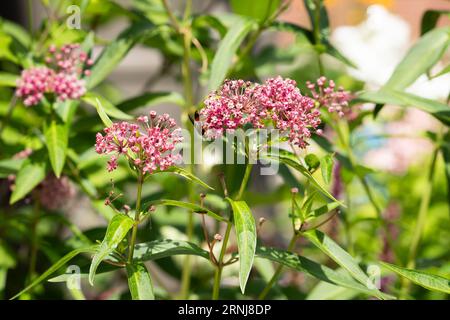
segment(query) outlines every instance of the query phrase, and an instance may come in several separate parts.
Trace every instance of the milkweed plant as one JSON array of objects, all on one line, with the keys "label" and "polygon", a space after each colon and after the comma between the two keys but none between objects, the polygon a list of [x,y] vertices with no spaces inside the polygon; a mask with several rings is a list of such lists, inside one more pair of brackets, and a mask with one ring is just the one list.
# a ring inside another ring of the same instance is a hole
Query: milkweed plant
[{"label": "milkweed plant", "polygon": [[[448,243],[450,239],[449,204],[450,160],[448,100],[427,98],[409,88],[421,77],[429,81],[446,77],[448,94],[448,52],[450,27],[435,24],[444,11],[427,11],[422,20],[422,33],[381,86],[367,85],[357,75],[358,66],[333,45],[326,7],[323,0],[304,0],[304,10],[309,14],[311,27],[283,21],[292,1],[227,1],[227,15],[217,12],[199,1],[184,0],[179,7],[167,0],[133,1],[126,7],[115,1],[80,2],[81,28],[70,27],[64,7],[67,1],[41,2],[49,14],[37,28],[29,30],[7,19],[0,19],[0,87],[0,297],[11,299],[323,299],[445,299],[450,292]],[[154,75],[149,72],[144,88],[134,90],[137,95],[123,98],[121,87],[108,79],[135,46],[160,56]],[[107,40],[98,34],[98,28],[119,18],[128,20],[128,26],[117,36]],[[397,127],[414,112],[421,114],[405,136],[387,128]],[[296,38],[286,47],[280,47],[276,38],[290,34]],[[170,84],[165,91],[154,91],[155,84],[164,77]],[[377,158],[374,151],[389,145],[396,151]],[[395,171],[397,156],[408,162],[405,169]],[[407,158],[415,144],[422,146],[419,155]],[[433,124],[424,130],[421,121]]]}]

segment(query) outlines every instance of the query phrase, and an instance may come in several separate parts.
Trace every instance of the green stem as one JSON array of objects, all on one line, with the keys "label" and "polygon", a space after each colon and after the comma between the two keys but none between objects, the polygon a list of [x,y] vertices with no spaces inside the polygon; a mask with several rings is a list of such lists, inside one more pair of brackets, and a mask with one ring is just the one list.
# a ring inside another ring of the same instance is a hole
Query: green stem
[{"label": "green stem", "polygon": [[[226,251],[233,223],[233,214],[231,213],[223,241],[221,249],[217,263],[217,267],[215,273],[213,289],[212,300],[219,300],[219,295],[221,279],[222,272],[224,265],[223,261]],[[238,194],[235,199],[237,201],[241,199],[249,180],[253,165],[251,163],[247,163],[243,179],[240,186]]]},{"label": "green stem", "polygon": [[242,197],[245,191],[245,189],[248,183],[253,166],[250,162],[246,166],[244,176],[238,193],[235,199],[237,201],[239,201]]},{"label": "green stem", "polygon": [[227,247],[232,227],[232,213],[230,217],[230,221],[227,225],[227,227],[222,245],[221,251],[220,252],[214,279],[213,293],[212,298],[213,300],[217,300],[219,299],[219,295],[221,279],[222,271],[224,266],[223,264],[223,260]]},{"label": "green stem", "polygon": [[[278,279],[280,275],[283,270],[284,267],[281,263],[277,268],[275,272],[272,277],[258,297],[258,300],[263,300],[267,295],[270,291]],[[289,243],[289,245],[287,251],[291,252],[294,250],[295,244],[298,238],[298,234],[294,233],[294,234]]]},{"label": "green stem", "polygon": [[[320,24],[320,18],[321,12],[320,14],[321,5],[320,0],[319,1],[315,1],[315,5],[314,20],[314,36],[315,44],[316,46],[320,46],[321,45]],[[318,65],[319,69],[320,76],[324,76],[324,67],[321,58],[321,54],[319,50],[321,49],[317,48],[316,48]]]},{"label": "green stem", "polygon": [[31,282],[33,279],[35,274],[36,268],[38,248],[38,236],[37,229],[39,221],[40,215],[40,203],[36,196],[35,201],[33,209],[32,223],[31,228],[31,240],[30,255],[30,259],[28,275],[28,280]]},{"label": "green stem", "polygon": [[[184,49],[183,53],[182,74],[184,91],[184,95],[186,103],[182,116],[185,127],[189,130],[190,135],[190,163],[188,169],[190,173],[195,174],[194,155],[194,128],[189,118],[189,114],[193,112],[194,104],[191,65],[191,50],[192,36],[190,28],[187,28],[183,30],[179,29],[180,35],[183,35],[183,41]],[[186,255],[182,272],[180,295],[182,299],[187,299],[189,295],[191,275],[191,257]],[[186,230],[187,240],[192,242],[194,230],[194,216],[193,212],[189,212]],[[188,184],[188,193],[190,202],[195,202],[195,190],[193,184]],[[185,24],[190,15],[191,5],[188,1],[186,5],[185,15],[184,16]]]},{"label": "green stem", "polygon": [[[426,218],[431,198],[432,193],[435,170],[436,166],[437,158],[440,148],[437,146],[433,154],[428,174],[428,182],[422,196],[416,223],[411,243],[406,267],[409,269],[414,269],[416,264],[416,258],[418,250],[424,227],[426,222]],[[406,299],[409,294],[411,282],[405,278],[402,278],[402,281],[400,297],[402,299]]]},{"label": "green stem", "polygon": [[33,2],[32,0],[28,0],[28,6],[27,4],[28,14],[28,21],[29,33],[32,34],[33,34],[33,9]]},{"label": "green stem", "polygon": [[140,216],[141,206],[142,191],[143,183],[143,176],[141,172],[140,172],[138,176],[137,196],[136,205],[136,209],[135,213],[134,224],[132,230],[128,253],[128,263],[132,263],[133,256],[134,252],[134,248],[136,239]]}]

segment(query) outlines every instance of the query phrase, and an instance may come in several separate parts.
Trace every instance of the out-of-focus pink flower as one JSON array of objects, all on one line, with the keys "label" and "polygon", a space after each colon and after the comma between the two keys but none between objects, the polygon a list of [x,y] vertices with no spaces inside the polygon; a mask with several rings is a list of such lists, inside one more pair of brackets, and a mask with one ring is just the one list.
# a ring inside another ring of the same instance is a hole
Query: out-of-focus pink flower
[{"label": "out-of-focus pink flower", "polygon": [[57,177],[52,174],[47,176],[35,190],[36,193],[40,202],[43,207],[49,210],[56,210],[64,206],[75,194],[75,190],[68,177],[64,176],[58,179]]},{"label": "out-of-focus pink flower", "polygon": [[331,113],[336,112],[342,118],[348,110],[348,104],[351,99],[350,92],[346,91],[341,87],[336,91],[335,84],[333,80],[329,80],[327,85],[327,78],[322,76],[315,83],[307,82],[307,86],[311,93],[313,99],[317,101],[320,107],[328,108],[326,109]]},{"label": "out-of-focus pink flower", "polygon": [[53,89],[53,78],[55,74],[54,71],[46,67],[36,67],[28,69],[22,71],[21,78],[17,82],[16,96],[22,98],[26,106],[30,106],[38,104],[43,98],[45,93],[51,92]]},{"label": "out-of-focus pink flower", "polygon": [[93,64],[92,60],[88,59],[87,53],[81,50],[79,44],[69,44],[57,49],[53,44],[49,49],[49,54],[45,59],[46,66],[30,68],[22,71],[21,77],[17,83],[16,96],[23,98],[25,106],[30,106],[38,104],[44,98],[44,94],[49,93],[54,93],[59,101],[63,101],[70,99],[77,99],[86,93],[85,82],[81,77],[90,75],[90,70],[83,70]]},{"label": "out-of-focus pink flower", "polygon": [[241,80],[226,80],[218,90],[210,94],[205,101],[205,107],[200,112],[206,137],[218,138],[227,130],[234,130],[250,124],[253,128],[263,128],[271,125],[289,137],[290,142],[302,148],[306,147],[308,139],[320,123],[320,112],[315,108],[313,100],[301,94],[294,80],[278,77],[269,79],[263,84],[256,84]]},{"label": "out-of-focus pink flower", "polygon": [[110,127],[104,129],[105,136],[97,132],[96,139],[96,152],[100,154],[113,154],[108,162],[108,171],[112,171],[116,169],[118,165],[117,161],[119,156],[123,156],[140,172],[150,174],[156,170],[164,170],[173,165],[179,160],[180,156],[172,153],[178,143],[182,141],[182,137],[174,119],[167,114],[159,116],[152,110],[148,117],[144,116],[137,119],[141,125],[125,122],[115,123]]}]

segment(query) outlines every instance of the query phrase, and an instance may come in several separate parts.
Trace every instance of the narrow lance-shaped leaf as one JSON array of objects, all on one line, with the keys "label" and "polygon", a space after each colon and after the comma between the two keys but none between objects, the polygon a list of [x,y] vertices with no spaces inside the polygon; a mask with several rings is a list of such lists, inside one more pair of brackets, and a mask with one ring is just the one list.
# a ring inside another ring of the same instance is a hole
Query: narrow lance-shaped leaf
[{"label": "narrow lance-shaped leaf", "polygon": [[387,88],[397,90],[401,90],[405,89],[412,84],[421,75],[427,72],[433,66],[437,63],[444,53],[450,42],[450,27],[441,27],[433,30],[427,33],[421,38],[416,43],[408,52],[401,62],[396,68],[388,81],[382,89]]},{"label": "narrow lance-shaped leaf", "polygon": [[332,196],[331,193],[326,190],[314,177],[308,170],[308,169],[296,160],[293,154],[285,150],[280,150],[278,156],[271,155],[267,156],[272,160],[278,161],[296,170],[307,178],[315,188],[316,188],[327,197],[332,200],[338,202],[340,202]]},{"label": "narrow lance-shaped leaf", "polygon": [[236,235],[237,236],[240,268],[239,274],[240,286],[242,293],[244,293],[247,281],[251,271],[255,254],[257,238],[256,231],[256,226],[254,218],[246,202],[242,201],[235,201],[229,198],[227,198],[232,208]]},{"label": "narrow lance-shaped leaf", "polygon": [[143,262],[148,261],[155,260],[168,257],[175,255],[193,255],[209,259],[209,253],[196,245],[189,242],[178,240],[165,239],[163,240],[157,240],[149,242],[137,244],[135,246],[133,258],[133,261],[138,262]]},{"label": "narrow lance-shaped leaf", "polygon": [[152,280],[148,271],[146,267],[143,263],[135,263],[133,264],[127,264],[126,268],[128,281],[128,284],[132,299],[135,300],[154,300],[155,298],[153,290],[153,285]]},{"label": "narrow lance-shaped leaf", "polygon": [[97,112],[103,123],[106,127],[110,127],[114,124],[113,123],[105,111],[99,99],[96,99],[96,102],[94,106],[96,107]]},{"label": "narrow lance-shaped leaf", "polygon": [[175,166],[171,166],[173,167],[168,168],[163,171],[155,171],[154,174],[159,173],[167,172],[175,174],[183,177],[200,185],[204,187],[209,189],[214,190],[213,188],[204,182],[199,178],[186,170],[182,168]]},{"label": "narrow lance-shaped leaf", "polygon": [[304,272],[316,278],[332,284],[356,290],[371,296],[376,296],[382,299],[395,299],[394,297],[381,293],[374,289],[370,289],[366,286],[356,281],[346,273],[335,271],[323,265],[321,265],[313,261],[294,253],[274,248],[258,247],[256,251],[256,256],[261,258],[268,259],[300,272]]},{"label": "narrow lance-shaped leaf", "polygon": [[170,103],[182,106],[186,104],[183,98],[179,93],[173,92],[152,92],[150,93],[145,93],[141,95],[123,101],[117,105],[117,109],[118,109],[124,112],[128,112],[140,107],[151,107],[157,105],[166,103]]},{"label": "narrow lance-shaped leaf", "polygon": [[104,112],[108,115],[114,118],[124,120],[128,120],[133,119],[133,117],[125,113],[119,109],[115,107],[112,103],[102,96],[98,94],[90,92],[83,96],[82,100],[88,104],[93,106],[97,108],[98,109],[97,105],[99,102]]},{"label": "narrow lance-shaped leaf", "polygon": [[247,35],[256,24],[253,20],[243,18],[236,21],[231,27],[224,38],[220,43],[212,63],[210,76],[208,86],[209,91],[215,90],[224,80],[233,61],[233,58],[237,50]]},{"label": "narrow lance-shaped leaf", "polygon": [[59,178],[64,167],[68,145],[68,138],[69,125],[55,118],[53,118],[45,123],[44,128],[44,134],[47,148],[51,165],[53,169],[55,176]]},{"label": "narrow lance-shaped leaf", "polygon": [[70,252],[61,258],[46,271],[37,278],[30,284],[20,292],[11,298],[11,300],[15,299],[27,292],[36,286],[49,277],[76,256],[83,253],[88,253],[95,252],[98,246],[94,245],[88,247],[76,249]]},{"label": "narrow lance-shaped leaf", "polygon": [[118,37],[105,47],[100,56],[95,63],[91,70],[91,74],[87,79],[87,88],[92,89],[104,80],[109,75],[128,52],[146,32],[146,31],[151,30],[152,25],[148,23],[139,23],[131,26],[122,32]]},{"label": "narrow lance-shaped leaf", "polygon": [[21,168],[17,174],[15,182],[15,186],[10,199],[10,204],[13,204],[18,201],[22,199],[40,183],[46,176],[46,162],[43,160],[27,159],[23,164]]},{"label": "narrow lance-shaped leaf", "polygon": [[226,219],[219,215],[213,212],[206,208],[192,203],[179,201],[175,200],[161,199],[159,200],[151,201],[145,204],[145,207],[148,208],[151,206],[163,205],[166,206],[173,206],[188,209],[193,212],[201,214],[206,214],[211,217],[219,221],[226,221]]},{"label": "narrow lance-shaped leaf", "polygon": [[359,266],[357,261],[347,252],[343,249],[329,237],[323,233],[317,230],[311,230],[302,234],[307,238],[317,247],[338,264],[349,272],[354,278],[360,282],[365,285],[370,281],[367,275],[362,270]]},{"label": "narrow lance-shaped leaf", "polygon": [[442,292],[450,294],[450,279],[428,273],[421,271],[403,268],[389,263],[381,262],[382,265],[401,276],[406,278],[411,281],[429,290]]},{"label": "narrow lance-shaped leaf", "polygon": [[125,237],[134,224],[133,219],[123,214],[118,214],[112,218],[109,224],[104,238],[92,260],[89,272],[89,281],[91,285],[93,285],[94,277],[98,266],[101,262],[106,257],[115,250],[120,243]]},{"label": "narrow lance-shaped leaf", "polygon": [[0,86],[16,87],[19,76],[15,74],[12,74],[4,72],[0,72]]},{"label": "narrow lance-shaped leaf", "polygon": [[385,88],[377,92],[364,92],[360,94],[358,98],[365,101],[381,104],[382,105],[387,104],[396,105],[402,107],[414,107],[429,113],[445,124],[450,125],[450,110],[448,106],[437,101],[428,99],[401,91]]}]

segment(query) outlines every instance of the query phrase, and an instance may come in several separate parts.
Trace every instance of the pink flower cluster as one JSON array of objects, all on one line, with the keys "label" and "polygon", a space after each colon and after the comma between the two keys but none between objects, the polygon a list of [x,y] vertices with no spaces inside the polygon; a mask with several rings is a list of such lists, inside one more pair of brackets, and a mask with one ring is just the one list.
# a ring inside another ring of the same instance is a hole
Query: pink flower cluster
[{"label": "pink flower cluster", "polygon": [[30,106],[38,104],[44,98],[44,94],[49,93],[54,93],[59,101],[63,101],[70,99],[77,99],[86,93],[85,82],[81,77],[83,74],[86,76],[90,75],[90,70],[82,70],[87,66],[91,66],[93,62],[84,51],[80,50],[79,44],[69,44],[58,49],[52,45],[49,49],[49,55],[45,60],[47,66],[35,67],[28,69],[22,71],[21,77],[17,83],[16,96],[23,98],[25,106]]},{"label": "pink flower cluster", "polygon": [[75,190],[68,177],[64,176],[58,179],[57,177],[51,174],[44,179],[36,190],[38,197],[40,202],[43,207],[49,210],[56,210],[62,207],[67,203],[69,199],[73,198],[75,194]]},{"label": "pink flower cluster", "polygon": [[205,106],[200,112],[206,136],[210,138],[216,138],[221,135],[227,130],[233,130],[248,125],[254,128],[262,128],[271,125],[289,137],[290,142],[303,148],[307,145],[306,141],[317,128],[320,123],[320,112],[315,108],[314,101],[306,96],[302,96],[294,80],[278,77],[269,79],[263,84],[258,84],[241,80],[226,80],[219,90],[210,93],[205,101]]},{"label": "pink flower cluster", "polygon": [[112,171],[116,169],[118,165],[118,157],[122,155],[140,172],[150,174],[156,170],[165,170],[176,163],[180,157],[171,153],[175,148],[176,144],[182,141],[182,137],[174,119],[167,114],[159,116],[154,111],[150,111],[149,116],[141,116],[137,120],[141,125],[125,122],[115,123],[110,127],[104,129],[105,136],[97,132],[96,139],[96,152],[100,154],[113,154],[108,162],[108,171]]},{"label": "pink flower cluster", "polygon": [[330,113],[336,112],[340,117],[344,116],[347,110],[348,104],[351,99],[350,92],[346,91],[341,87],[336,91],[334,81],[330,79],[327,86],[327,78],[322,76],[315,83],[307,82],[307,87],[311,92],[312,98],[318,102],[319,107],[323,107],[327,108]]}]

